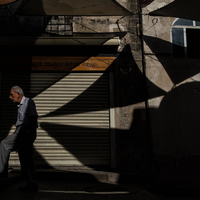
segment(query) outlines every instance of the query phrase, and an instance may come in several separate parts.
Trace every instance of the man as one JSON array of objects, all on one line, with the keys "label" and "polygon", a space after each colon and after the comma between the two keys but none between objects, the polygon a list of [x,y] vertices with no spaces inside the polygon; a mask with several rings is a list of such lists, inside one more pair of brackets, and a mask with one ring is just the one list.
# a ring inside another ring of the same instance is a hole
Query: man
[{"label": "man", "polygon": [[3,140],[0,144],[0,172],[3,177],[8,176],[8,162],[11,151],[18,151],[22,172],[25,176],[27,180],[26,186],[18,188],[22,191],[37,191],[38,187],[36,181],[35,169],[34,165],[33,154],[33,143],[36,138],[37,121],[38,115],[36,109],[35,104],[33,100],[24,96],[23,90],[18,86],[13,86],[10,91],[10,95],[9,97],[13,102],[17,104],[18,110],[17,114],[16,129],[14,133]]}]

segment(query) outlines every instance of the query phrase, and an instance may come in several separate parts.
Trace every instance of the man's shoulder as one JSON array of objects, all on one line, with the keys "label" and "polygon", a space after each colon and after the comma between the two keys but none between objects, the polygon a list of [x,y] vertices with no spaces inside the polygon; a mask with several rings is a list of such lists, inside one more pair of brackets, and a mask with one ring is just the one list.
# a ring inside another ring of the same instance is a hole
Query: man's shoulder
[{"label": "man's shoulder", "polygon": [[23,102],[28,104],[29,103],[34,103],[34,102],[31,98],[23,96]]},{"label": "man's shoulder", "polygon": [[26,101],[29,100],[34,101],[29,97],[23,96],[23,97]]},{"label": "man's shoulder", "polygon": [[30,98],[23,96],[22,101],[24,102],[28,102]]}]

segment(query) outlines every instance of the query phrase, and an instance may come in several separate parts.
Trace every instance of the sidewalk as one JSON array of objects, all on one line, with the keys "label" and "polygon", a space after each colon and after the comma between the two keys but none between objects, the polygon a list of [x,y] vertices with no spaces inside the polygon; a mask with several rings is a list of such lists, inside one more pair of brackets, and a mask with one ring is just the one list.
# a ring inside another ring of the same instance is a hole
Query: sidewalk
[{"label": "sidewalk", "polygon": [[119,181],[119,174],[112,172],[99,171],[87,170],[86,171],[80,170],[63,171],[61,170],[46,170],[37,170],[37,173],[39,189],[37,192],[27,193],[18,191],[18,187],[25,185],[25,181],[22,180],[19,170],[15,170],[10,173],[8,179],[0,180],[0,200],[70,200],[138,200],[196,200],[200,199],[198,193],[198,188],[192,187],[188,187],[177,185],[168,185],[167,187],[162,185],[153,185],[147,182],[143,182],[143,180],[134,179],[134,176],[126,180],[127,174],[123,180]]},{"label": "sidewalk", "polygon": [[18,187],[24,185],[25,183],[22,179],[19,171],[13,171],[9,174],[9,178],[1,181],[0,200],[48,200],[94,200],[133,200],[159,200],[155,196],[145,190],[138,185],[134,184],[127,183],[117,184],[112,176],[116,175],[115,173],[99,172],[94,171],[86,172],[81,171],[76,172],[72,171],[64,172],[66,171],[52,170],[41,170],[37,172],[38,182],[39,188],[38,192],[27,193],[18,191]]}]

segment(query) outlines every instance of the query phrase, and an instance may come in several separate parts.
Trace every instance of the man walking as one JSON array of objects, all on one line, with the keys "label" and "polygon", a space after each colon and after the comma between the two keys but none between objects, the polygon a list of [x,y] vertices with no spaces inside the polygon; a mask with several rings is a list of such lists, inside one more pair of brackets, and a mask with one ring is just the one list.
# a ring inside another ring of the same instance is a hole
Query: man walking
[{"label": "man walking", "polygon": [[6,177],[8,174],[8,162],[11,151],[18,151],[22,172],[25,176],[27,180],[27,184],[23,187],[18,188],[22,191],[37,191],[38,187],[36,181],[35,169],[34,165],[33,152],[33,142],[35,141],[37,133],[36,132],[37,126],[38,128],[37,121],[38,115],[36,109],[35,104],[33,100],[24,96],[23,90],[18,86],[13,86],[10,91],[10,95],[9,97],[13,102],[17,104],[18,110],[17,114],[16,129],[13,134],[4,139],[0,144],[0,173],[2,177]]}]

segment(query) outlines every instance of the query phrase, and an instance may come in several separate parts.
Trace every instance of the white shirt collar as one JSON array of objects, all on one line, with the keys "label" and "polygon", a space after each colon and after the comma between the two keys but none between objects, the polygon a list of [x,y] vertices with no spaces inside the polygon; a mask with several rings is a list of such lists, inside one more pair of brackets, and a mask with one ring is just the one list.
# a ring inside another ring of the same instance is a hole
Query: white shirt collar
[{"label": "white shirt collar", "polygon": [[17,105],[18,107],[24,103],[25,99],[25,97],[23,96],[20,103]]}]

